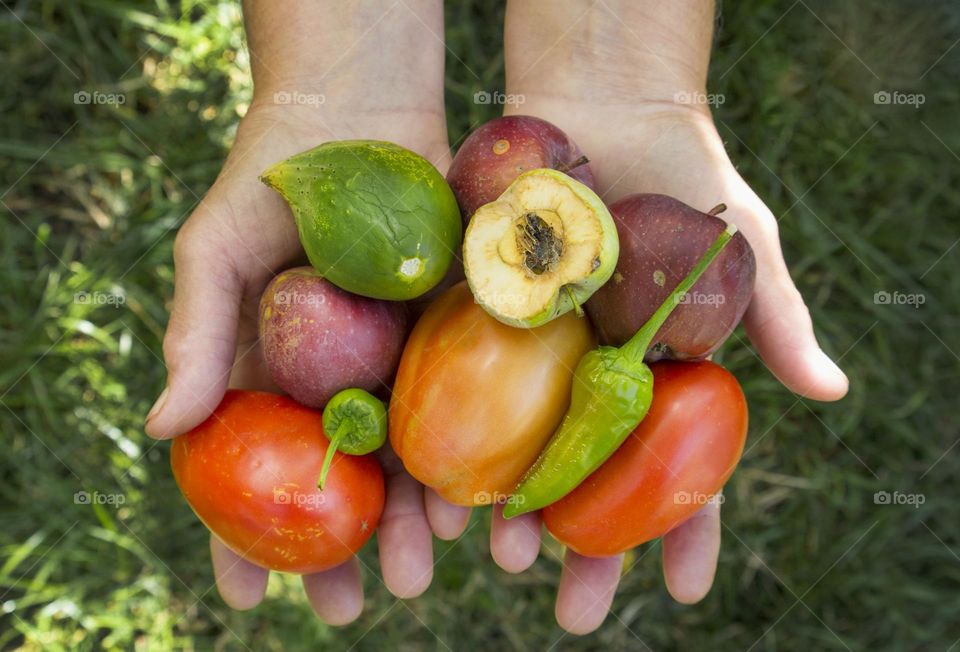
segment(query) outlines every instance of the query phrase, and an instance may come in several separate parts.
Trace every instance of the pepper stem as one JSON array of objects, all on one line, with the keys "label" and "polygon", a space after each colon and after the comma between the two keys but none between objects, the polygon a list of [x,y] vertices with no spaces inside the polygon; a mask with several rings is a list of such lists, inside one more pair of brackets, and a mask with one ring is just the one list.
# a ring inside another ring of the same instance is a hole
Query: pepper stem
[{"label": "pepper stem", "polygon": [[687,275],[675,288],[650,318],[630,340],[620,348],[621,353],[637,361],[642,361],[648,350],[654,337],[667,319],[686,294],[699,279],[713,261],[726,246],[738,229],[734,224],[728,224],[726,228],[702,256],[694,267]]},{"label": "pepper stem", "polygon": [[353,429],[353,425],[348,418],[340,421],[340,422],[332,438],[330,439],[317,486],[322,492],[335,453],[344,437]]}]

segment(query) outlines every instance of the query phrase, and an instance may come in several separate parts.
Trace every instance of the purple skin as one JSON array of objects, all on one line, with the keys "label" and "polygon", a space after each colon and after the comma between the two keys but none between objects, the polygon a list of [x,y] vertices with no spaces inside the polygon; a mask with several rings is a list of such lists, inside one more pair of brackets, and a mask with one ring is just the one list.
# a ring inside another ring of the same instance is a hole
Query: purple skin
[{"label": "purple skin", "polygon": [[[591,297],[585,306],[602,344],[620,346],[639,330],[727,225],[721,218],[699,211],[671,197],[655,194],[635,194],[623,198],[609,206],[620,237],[620,255],[613,277]],[[658,332],[646,357],[650,360],[668,359],[685,360],[703,359],[720,347],[742,318],[752,295],[756,272],[756,264],[752,249],[742,233],[738,232],[688,294],[687,302],[678,306]]]},{"label": "purple skin", "polygon": [[407,332],[407,310],[403,303],[359,297],[340,289],[324,279],[312,267],[300,267],[283,272],[273,279],[262,294],[259,310],[259,331],[265,360],[275,383],[298,402],[311,408],[322,408],[335,393],[345,388],[356,387],[373,392],[386,389],[397,368]]},{"label": "purple skin", "polygon": [[454,158],[447,174],[447,179],[459,203],[464,226],[479,207],[497,199],[522,172],[532,169],[549,168],[560,170],[595,190],[595,182],[592,172],[579,147],[558,127],[544,120],[529,116],[507,116],[489,121],[474,131],[463,143]]}]

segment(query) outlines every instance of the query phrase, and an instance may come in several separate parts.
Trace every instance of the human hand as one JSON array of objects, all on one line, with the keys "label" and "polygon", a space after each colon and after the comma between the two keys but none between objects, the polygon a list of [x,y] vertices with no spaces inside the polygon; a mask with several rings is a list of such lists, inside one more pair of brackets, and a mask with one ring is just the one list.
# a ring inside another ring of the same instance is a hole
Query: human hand
[{"label": "human hand", "polygon": [[[148,416],[146,430],[151,436],[170,439],[202,422],[220,402],[227,386],[275,390],[258,346],[257,317],[260,295],[274,274],[305,261],[291,213],[281,197],[257,180],[267,166],[327,141],[355,138],[390,140],[418,152],[444,172],[450,160],[443,104],[443,46],[430,38],[427,30],[442,31],[442,6],[433,0],[414,0],[401,7],[388,2],[350,6],[329,2],[277,6],[266,3],[250,3],[244,8],[256,87],[253,104],[238,128],[236,142],[216,182],[178,233],[174,247],[175,297],[163,348],[168,372],[167,387]],[[467,512],[424,497],[422,486],[407,474],[389,449],[380,455],[386,482],[386,504],[377,535],[384,584],[395,596],[406,598],[421,594],[432,581],[433,561],[431,527],[442,537],[456,536],[465,527]],[[319,617],[329,624],[346,624],[359,616],[364,601],[357,558],[336,568],[303,577],[305,592]],[[269,571],[248,562],[211,535],[211,554],[218,588],[226,604],[241,610],[255,607],[264,596]],[[377,48],[353,47],[364,37],[377,44]]]},{"label": "human hand", "polygon": [[[809,313],[791,280],[780,248],[776,222],[769,210],[745,183],[727,157],[709,115],[682,105],[655,105],[618,114],[616,110],[598,116],[598,108],[552,98],[541,100],[528,96],[522,110],[560,125],[592,158],[591,164],[601,195],[607,203],[632,192],[656,192],[670,195],[702,210],[724,202],[728,207],[722,218],[736,223],[753,247],[757,260],[757,285],[744,321],[748,334],[768,367],[790,390],[817,400],[835,400],[846,394],[847,380],[817,345]],[[720,550],[720,505],[712,502],[663,537],[663,568],[668,591],[681,603],[693,603],[705,596],[712,583]],[[592,631],[602,622],[611,603],[620,574],[622,556],[605,559],[587,559],[568,550],[558,593],[556,613],[560,625],[576,634]],[[495,512],[491,549],[500,566],[515,572],[527,567],[517,559],[534,559],[539,545],[539,515],[527,515],[527,520],[504,521]]]},{"label": "human hand", "polygon": [[[256,102],[240,126],[236,143],[218,180],[179,233],[175,245],[176,287],[173,311],[163,346],[168,370],[168,389],[147,421],[147,432],[156,437],[174,437],[205,419],[220,400],[227,386],[276,391],[264,366],[257,335],[257,306],[264,287],[276,273],[301,261],[303,254],[289,209],[277,195],[256,180],[261,171],[273,163],[327,140],[358,137],[379,138],[401,143],[443,166],[449,155],[443,115],[405,114],[352,115],[349,123],[336,123],[301,107],[277,106]],[[424,591],[432,579],[432,543],[420,485],[407,475],[390,451],[381,455],[386,476],[387,500],[378,535],[384,583],[398,597],[411,597]],[[317,614],[329,624],[344,624],[359,616],[363,601],[358,561],[354,559],[332,570],[303,577],[305,590]],[[243,610],[257,605],[264,595],[268,571],[247,562],[211,535],[211,551],[218,589],[228,605]],[[445,511],[432,510],[442,532]]]},{"label": "human hand", "polygon": [[[590,158],[600,195],[608,204],[629,193],[652,192],[670,195],[702,211],[722,203],[728,207],[722,218],[736,224],[753,247],[757,263],[756,287],[743,321],[747,333],[767,367],[788,389],[814,400],[837,400],[847,392],[847,378],[817,345],[809,312],[791,279],[780,246],[776,218],[740,176],[729,159],[705,104],[679,102],[685,97],[704,98],[713,16],[711,3],[696,2],[669,4],[614,1],[600,8],[576,9],[555,1],[532,6],[513,3],[508,10],[506,36],[508,94],[523,98],[522,106],[507,106],[505,113],[523,113],[549,120],[568,133]],[[693,603],[704,597],[713,582],[720,545],[719,503],[714,500],[663,537],[663,566],[667,589],[678,602]],[[622,556],[589,560],[568,550],[558,593],[556,615],[561,626],[574,633],[586,633],[598,627],[606,616],[618,582]],[[514,570],[502,556],[521,557],[539,545],[539,516],[529,515],[529,522],[495,521],[494,529],[505,540],[519,542],[494,556],[507,570]]]}]

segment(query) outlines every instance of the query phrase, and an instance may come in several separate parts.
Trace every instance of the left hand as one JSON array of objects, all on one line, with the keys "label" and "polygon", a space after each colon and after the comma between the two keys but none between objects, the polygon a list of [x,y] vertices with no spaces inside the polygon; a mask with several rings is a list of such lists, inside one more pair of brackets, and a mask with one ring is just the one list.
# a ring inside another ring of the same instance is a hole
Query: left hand
[{"label": "left hand", "polygon": [[[788,389],[813,400],[834,401],[847,392],[847,378],[817,345],[809,312],[791,279],[781,251],[776,218],[739,175],[727,155],[707,110],[663,101],[645,104],[589,104],[578,96],[526,94],[522,107],[509,107],[506,112],[533,115],[555,123],[568,133],[590,158],[601,196],[607,204],[629,193],[653,192],[671,195],[702,211],[724,202],[728,208],[722,218],[736,224],[753,247],[757,262],[757,280],[753,298],[744,318],[745,330],[768,368]],[[720,507],[712,502],[663,537],[663,569],[668,592],[680,603],[695,603],[704,597],[711,587],[716,569],[720,540]],[[560,625],[572,633],[586,633],[598,628],[607,614],[621,574],[622,556],[595,560],[567,551],[555,612]],[[531,564],[539,547],[540,522],[538,513],[506,521],[495,512],[491,546],[495,560],[507,571],[519,572]]]}]

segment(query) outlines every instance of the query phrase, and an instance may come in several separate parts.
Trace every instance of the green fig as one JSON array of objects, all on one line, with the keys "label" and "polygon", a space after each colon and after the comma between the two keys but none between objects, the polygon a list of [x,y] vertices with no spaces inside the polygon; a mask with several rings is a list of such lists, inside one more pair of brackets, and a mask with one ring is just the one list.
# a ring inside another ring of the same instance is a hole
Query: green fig
[{"label": "green fig", "polygon": [[460,243],[462,228],[456,199],[446,181],[430,162],[412,151],[388,142],[364,140],[329,142],[273,165],[261,175],[261,180],[281,194],[290,206],[297,224],[300,240],[313,267],[326,279],[346,291],[375,299],[408,300],[424,294],[443,279]]}]

